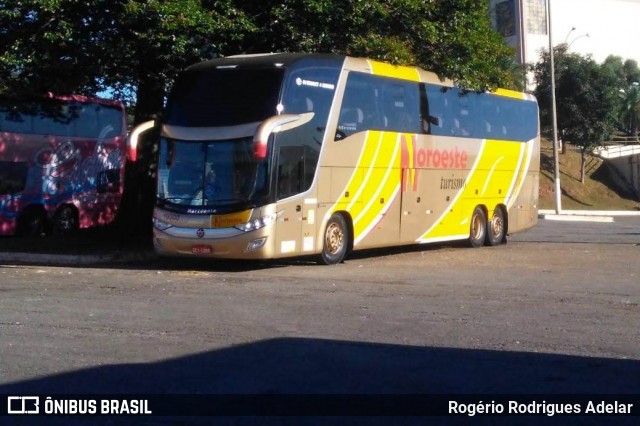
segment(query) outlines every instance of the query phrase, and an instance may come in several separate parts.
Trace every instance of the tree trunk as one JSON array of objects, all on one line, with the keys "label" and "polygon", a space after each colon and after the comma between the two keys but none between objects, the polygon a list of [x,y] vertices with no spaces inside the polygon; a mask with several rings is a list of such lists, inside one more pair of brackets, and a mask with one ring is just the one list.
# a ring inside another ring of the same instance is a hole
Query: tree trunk
[{"label": "tree trunk", "polygon": [[585,183],[586,167],[586,158],[587,156],[586,149],[583,148],[581,151],[581,164],[580,181],[583,185]]},{"label": "tree trunk", "polygon": [[164,87],[164,83],[153,77],[140,80],[138,85],[137,98],[134,117],[134,124],[138,124],[145,121],[152,119],[154,115],[162,112],[165,94]]},{"label": "tree trunk", "polygon": [[[151,231],[151,219],[155,197],[155,185],[154,164],[157,150],[158,136],[157,132],[146,132],[139,141],[137,161],[127,167],[126,183],[121,208],[121,221],[122,229],[127,238],[134,236],[150,239]],[[134,125],[153,119],[162,111],[164,100],[164,83],[152,78],[148,78],[140,81],[138,87],[137,100],[134,113]]]}]

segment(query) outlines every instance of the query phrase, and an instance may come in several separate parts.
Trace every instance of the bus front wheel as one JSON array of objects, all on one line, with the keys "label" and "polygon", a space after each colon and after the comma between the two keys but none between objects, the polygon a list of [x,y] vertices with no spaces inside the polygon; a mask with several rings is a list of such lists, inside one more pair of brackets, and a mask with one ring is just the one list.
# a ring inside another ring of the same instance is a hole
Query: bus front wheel
[{"label": "bus front wheel", "polygon": [[347,253],[349,246],[349,236],[347,224],[345,218],[339,214],[333,214],[327,223],[324,235],[323,249],[321,255],[322,263],[329,265],[339,263],[343,261]]},{"label": "bus front wheel", "polygon": [[477,206],[474,210],[471,217],[469,244],[475,248],[484,245],[486,237],[487,231],[487,222],[486,215],[483,208],[481,206]]},{"label": "bus front wheel", "polygon": [[493,213],[491,220],[487,224],[487,234],[485,244],[489,246],[496,246],[502,244],[505,239],[506,231],[506,225],[505,214],[503,210],[500,206],[496,206]]},{"label": "bus front wheel", "polygon": [[43,208],[35,207],[29,207],[18,217],[17,230],[17,235],[31,237],[44,235],[46,230],[46,214]]}]

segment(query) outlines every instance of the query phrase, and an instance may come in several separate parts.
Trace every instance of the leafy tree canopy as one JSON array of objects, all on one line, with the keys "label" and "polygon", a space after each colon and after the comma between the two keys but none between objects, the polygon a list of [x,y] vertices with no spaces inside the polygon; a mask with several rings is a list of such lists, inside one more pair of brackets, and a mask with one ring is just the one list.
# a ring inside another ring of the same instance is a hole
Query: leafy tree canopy
[{"label": "leafy tree canopy", "polygon": [[[615,113],[618,102],[618,77],[607,66],[596,63],[591,57],[569,52],[566,45],[558,45],[554,50],[556,89],[557,122],[562,138],[581,147],[583,155],[582,180],[584,181],[584,165],[585,155],[608,138],[615,128],[617,119]],[[535,94],[540,105],[550,105],[551,82],[550,75],[550,58],[548,51],[542,53],[541,59],[534,68],[536,87]],[[547,131],[551,126],[551,112],[549,108],[541,108],[540,113],[541,124]]]},{"label": "leafy tree canopy", "polygon": [[398,64],[416,64],[475,89],[500,86],[512,87],[513,80],[508,69],[512,52],[490,27],[487,0],[267,0],[260,2],[245,0],[8,0],[0,9],[0,94],[25,95],[47,92],[92,94],[109,89],[117,99],[136,100],[136,122],[161,109],[167,89],[178,71],[188,65],[208,58],[233,54],[282,51],[331,52],[370,57]]},{"label": "leafy tree canopy", "polygon": [[[588,148],[596,146],[608,138],[615,126],[615,118],[614,113],[617,100],[618,83],[615,75],[607,71],[605,67],[596,63],[591,57],[569,52],[562,44],[554,49],[556,84],[557,121],[563,137],[572,142]],[[535,93],[540,104],[550,104],[550,75],[549,56],[548,52],[543,52],[541,61],[535,66],[535,79],[537,86]],[[541,121],[543,126],[549,127],[551,123],[550,111],[546,109],[541,111]]]}]

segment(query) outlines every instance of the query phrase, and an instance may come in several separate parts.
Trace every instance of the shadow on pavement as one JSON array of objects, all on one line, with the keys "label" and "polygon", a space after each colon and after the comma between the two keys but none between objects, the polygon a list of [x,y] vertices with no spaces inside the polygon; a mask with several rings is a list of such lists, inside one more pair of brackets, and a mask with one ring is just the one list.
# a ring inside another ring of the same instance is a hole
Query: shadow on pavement
[{"label": "shadow on pavement", "polygon": [[[95,394],[249,394],[257,395],[304,394],[447,394],[451,395],[470,394],[478,396],[496,394],[506,395],[523,394],[551,395],[574,394],[640,394],[640,362],[635,360],[610,359],[548,354],[508,352],[483,350],[421,347],[297,338],[283,338],[263,341],[151,363],[100,366],[0,386],[0,394],[18,395]],[[494,424],[496,420],[486,423],[476,416],[474,424]],[[450,418],[437,424],[450,424],[458,421]],[[344,422],[325,423],[314,421],[309,424],[344,424]],[[507,417],[505,424],[520,424]],[[623,424],[632,417],[616,418]],[[537,417],[529,424],[539,424],[542,419]],[[405,424],[395,421],[373,424]],[[587,424],[596,424],[583,417]],[[272,424],[301,424],[277,422]],[[169,424],[183,424],[179,421]]]}]

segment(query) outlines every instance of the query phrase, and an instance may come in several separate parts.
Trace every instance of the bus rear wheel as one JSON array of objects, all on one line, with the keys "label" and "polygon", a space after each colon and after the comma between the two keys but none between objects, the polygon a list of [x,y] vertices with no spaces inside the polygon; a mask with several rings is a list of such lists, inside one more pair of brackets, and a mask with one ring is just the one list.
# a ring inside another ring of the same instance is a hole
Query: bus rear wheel
[{"label": "bus rear wheel", "polygon": [[61,236],[68,235],[74,232],[78,227],[78,216],[75,208],[67,205],[59,208],[55,214],[53,218],[53,234]]},{"label": "bus rear wheel", "polygon": [[321,255],[321,262],[327,265],[340,263],[343,261],[347,253],[349,246],[349,236],[347,224],[343,216],[339,214],[332,215],[327,223],[324,235],[323,249]]},{"label": "bus rear wheel", "polygon": [[486,237],[487,231],[487,222],[486,215],[483,208],[477,205],[472,214],[471,219],[470,229],[469,244],[475,248],[484,245]]},{"label": "bus rear wheel", "polygon": [[496,206],[493,213],[491,220],[487,224],[487,232],[485,244],[489,246],[496,246],[502,244],[505,239],[506,231],[506,224],[505,215],[503,210],[500,206]]}]

